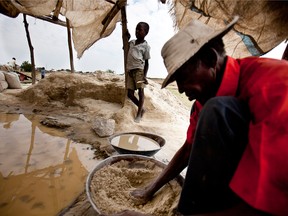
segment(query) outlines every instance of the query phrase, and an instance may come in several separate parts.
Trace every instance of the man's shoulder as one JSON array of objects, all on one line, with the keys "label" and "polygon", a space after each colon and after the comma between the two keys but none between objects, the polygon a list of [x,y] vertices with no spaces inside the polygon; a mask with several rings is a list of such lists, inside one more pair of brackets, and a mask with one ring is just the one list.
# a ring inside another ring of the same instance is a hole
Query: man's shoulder
[{"label": "man's shoulder", "polygon": [[267,63],[274,62],[279,62],[282,60],[278,59],[264,57],[254,56],[247,56],[249,57],[239,58],[238,57],[237,61],[242,62],[269,62]]},{"label": "man's shoulder", "polygon": [[254,57],[248,57],[240,59],[238,59],[238,61],[240,64],[240,66],[244,66],[249,65],[257,67],[260,65],[260,66],[275,67],[281,66],[287,68],[288,64],[287,65],[287,61],[285,61],[277,59],[261,57],[256,57],[252,56]]}]

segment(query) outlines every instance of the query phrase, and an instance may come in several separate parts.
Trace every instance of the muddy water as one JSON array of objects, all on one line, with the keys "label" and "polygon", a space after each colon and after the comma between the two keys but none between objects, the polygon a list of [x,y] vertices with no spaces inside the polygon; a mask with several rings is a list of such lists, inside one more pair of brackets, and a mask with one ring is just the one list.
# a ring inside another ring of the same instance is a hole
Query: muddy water
[{"label": "muddy water", "polygon": [[111,144],[118,147],[125,149],[137,151],[149,151],[156,150],[160,148],[160,145],[155,141],[154,140],[144,136],[130,134],[126,134],[124,135],[120,135],[115,137],[111,140]]},{"label": "muddy water", "polygon": [[38,215],[55,215],[62,209],[67,206],[84,190],[86,178],[89,172],[95,166],[94,154],[89,145],[75,143],[65,137],[59,131],[40,125],[36,116],[27,116],[15,114],[0,114],[0,215],[6,216],[25,215],[29,216]]}]

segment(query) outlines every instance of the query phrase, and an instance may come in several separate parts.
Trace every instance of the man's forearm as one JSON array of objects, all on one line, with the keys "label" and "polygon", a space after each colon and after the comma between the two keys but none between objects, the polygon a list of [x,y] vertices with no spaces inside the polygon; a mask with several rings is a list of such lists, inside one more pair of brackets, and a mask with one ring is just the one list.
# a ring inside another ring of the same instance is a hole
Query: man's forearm
[{"label": "man's forearm", "polygon": [[162,172],[158,178],[150,185],[149,189],[149,193],[152,195],[157,192],[160,188],[171,180],[178,176],[181,172],[188,164],[189,157],[191,149],[191,146],[186,143],[177,151],[177,152],[172,159],[165,169]]}]

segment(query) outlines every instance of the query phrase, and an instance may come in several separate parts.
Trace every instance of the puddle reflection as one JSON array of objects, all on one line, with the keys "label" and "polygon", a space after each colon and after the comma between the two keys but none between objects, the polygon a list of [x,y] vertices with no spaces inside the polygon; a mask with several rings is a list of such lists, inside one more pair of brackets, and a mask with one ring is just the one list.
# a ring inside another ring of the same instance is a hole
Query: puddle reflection
[{"label": "puddle reflection", "polygon": [[38,118],[35,114],[26,116],[17,114],[0,114],[0,215],[10,216],[19,215],[55,215],[62,209],[68,205],[84,190],[86,178],[89,172],[95,164],[94,155],[90,145],[78,144],[64,137],[60,132],[55,129],[46,127],[38,123]]}]

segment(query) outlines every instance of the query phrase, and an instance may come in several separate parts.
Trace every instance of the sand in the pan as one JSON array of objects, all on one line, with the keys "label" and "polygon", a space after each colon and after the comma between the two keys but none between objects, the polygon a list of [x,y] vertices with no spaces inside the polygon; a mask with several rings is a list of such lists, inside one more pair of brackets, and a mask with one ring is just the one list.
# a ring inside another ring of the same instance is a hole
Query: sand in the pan
[{"label": "sand in the pan", "polygon": [[157,177],[161,171],[163,169],[151,161],[140,160],[136,162],[132,162],[127,160],[122,160],[110,165],[102,168],[95,172],[91,180],[90,190],[92,199],[97,207],[102,213],[109,214],[120,212],[127,209],[158,216],[166,216],[173,215],[173,209],[177,206],[180,194],[181,187],[175,179],[171,181],[159,190],[149,202],[143,205],[136,205],[133,198],[131,196],[130,192],[137,188],[143,187]]}]

